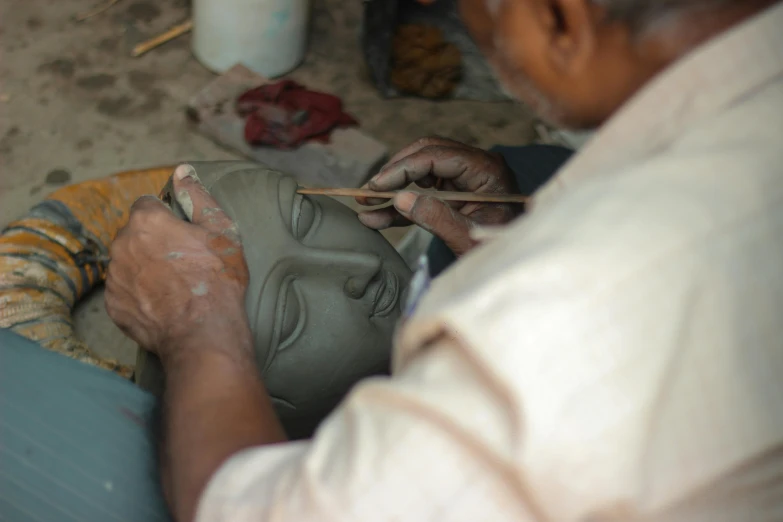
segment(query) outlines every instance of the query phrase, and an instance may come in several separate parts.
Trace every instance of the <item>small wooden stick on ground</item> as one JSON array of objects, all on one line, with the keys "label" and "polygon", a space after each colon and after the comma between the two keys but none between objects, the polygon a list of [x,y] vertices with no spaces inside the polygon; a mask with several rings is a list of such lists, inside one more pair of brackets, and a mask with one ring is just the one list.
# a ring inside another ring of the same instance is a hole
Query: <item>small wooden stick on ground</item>
[{"label": "small wooden stick on ground", "polygon": [[[528,201],[528,197],[522,195],[510,194],[489,194],[449,191],[414,191],[405,190],[405,192],[413,192],[447,201],[472,202],[518,204],[523,204]],[[400,191],[378,192],[366,189],[338,188],[314,188],[300,187],[296,193],[303,194],[356,197],[363,197],[381,199],[393,199]]]},{"label": "small wooden stick on ground", "polygon": [[134,47],[131,54],[133,57],[137,57],[159,46],[188,32],[192,29],[192,20],[189,19],[182,23],[174,26],[165,32],[157,36],[139,44]]},{"label": "small wooden stick on ground", "polygon": [[110,8],[120,0],[109,0],[91,10],[75,15],[73,19],[77,22],[82,22],[92,17],[102,13]]}]

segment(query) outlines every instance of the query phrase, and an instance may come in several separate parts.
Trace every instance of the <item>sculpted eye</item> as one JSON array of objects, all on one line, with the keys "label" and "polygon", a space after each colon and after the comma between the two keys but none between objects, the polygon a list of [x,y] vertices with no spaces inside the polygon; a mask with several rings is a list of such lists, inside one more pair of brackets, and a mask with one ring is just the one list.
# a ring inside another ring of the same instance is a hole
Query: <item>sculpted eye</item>
[{"label": "sculpted eye", "polygon": [[316,213],[316,209],[313,203],[308,197],[298,194],[294,198],[292,213],[292,232],[294,237],[299,240],[303,239],[311,229],[315,221]]},{"label": "sculpted eye", "polygon": [[297,288],[293,277],[288,277],[284,282],[280,292],[277,309],[276,332],[276,336],[278,340],[276,351],[283,350],[293,343],[299,336],[304,326],[305,320],[305,311],[303,307],[303,302]]}]

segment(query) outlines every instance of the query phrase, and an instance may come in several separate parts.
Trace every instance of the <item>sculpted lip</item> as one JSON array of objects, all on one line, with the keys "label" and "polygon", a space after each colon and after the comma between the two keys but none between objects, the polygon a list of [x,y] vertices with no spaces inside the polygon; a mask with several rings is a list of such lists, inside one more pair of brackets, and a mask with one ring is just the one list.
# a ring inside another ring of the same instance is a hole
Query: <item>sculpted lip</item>
[{"label": "sculpted lip", "polygon": [[397,276],[392,272],[388,270],[382,270],[381,282],[375,296],[372,316],[385,316],[392,312],[397,305],[400,286]]}]

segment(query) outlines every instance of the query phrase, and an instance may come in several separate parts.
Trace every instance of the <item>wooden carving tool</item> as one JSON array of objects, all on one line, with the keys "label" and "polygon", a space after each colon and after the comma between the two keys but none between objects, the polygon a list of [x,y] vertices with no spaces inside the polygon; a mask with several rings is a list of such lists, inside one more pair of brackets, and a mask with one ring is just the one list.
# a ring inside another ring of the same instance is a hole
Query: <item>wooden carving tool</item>
[{"label": "wooden carving tool", "polygon": [[[487,203],[524,204],[530,199],[526,196],[515,194],[487,194],[451,191],[431,191],[409,190],[379,192],[367,189],[341,188],[318,188],[298,187],[297,193],[305,195],[319,195],[351,197],[363,197],[379,199],[393,199],[399,192],[413,192],[417,194],[433,197],[446,201]],[[99,255],[82,259],[80,265],[97,262],[108,263],[111,257]]]},{"label": "wooden carving tool", "polygon": [[136,45],[131,52],[131,57],[137,57],[192,30],[193,24],[192,20],[190,19],[172,27],[164,33]]},{"label": "wooden carving tool", "polygon": [[433,197],[445,201],[470,202],[490,203],[523,204],[528,201],[528,197],[516,194],[490,194],[450,191],[424,191],[410,190],[379,192],[367,189],[339,188],[316,188],[300,187],[296,192],[300,194],[355,197],[364,197],[378,199],[393,199],[399,192],[413,192],[417,194]]}]

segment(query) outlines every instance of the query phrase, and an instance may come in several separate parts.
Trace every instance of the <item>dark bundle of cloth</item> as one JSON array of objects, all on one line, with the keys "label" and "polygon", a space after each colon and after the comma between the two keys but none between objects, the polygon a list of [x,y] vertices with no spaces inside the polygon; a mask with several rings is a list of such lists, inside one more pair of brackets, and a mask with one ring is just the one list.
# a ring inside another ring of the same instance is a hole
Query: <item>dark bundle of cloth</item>
[{"label": "dark bundle of cloth", "polygon": [[279,82],[256,87],[244,93],[237,99],[236,110],[245,120],[244,138],[250,145],[264,145],[282,149],[294,148],[308,141],[317,141],[328,142],[332,130],[339,127],[358,125],[357,121],[343,110],[342,100],[334,95],[309,90],[293,81],[284,80]]},{"label": "dark bundle of cloth", "polygon": [[412,94],[427,98],[437,99],[451,96],[461,78],[462,59],[459,49],[454,45],[445,41],[441,30],[436,27],[418,24],[406,24],[398,27],[393,41],[391,82],[401,93]]},{"label": "dark bundle of cloth", "polygon": [[413,95],[435,98],[448,98],[487,101],[497,101],[510,99],[500,87],[489,65],[473,41],[460,19],[457,0],[436,0],[428,3],[417,0],[365,0],[361,34],[363,52],[371,79],[383,96],[390,97]]}]

